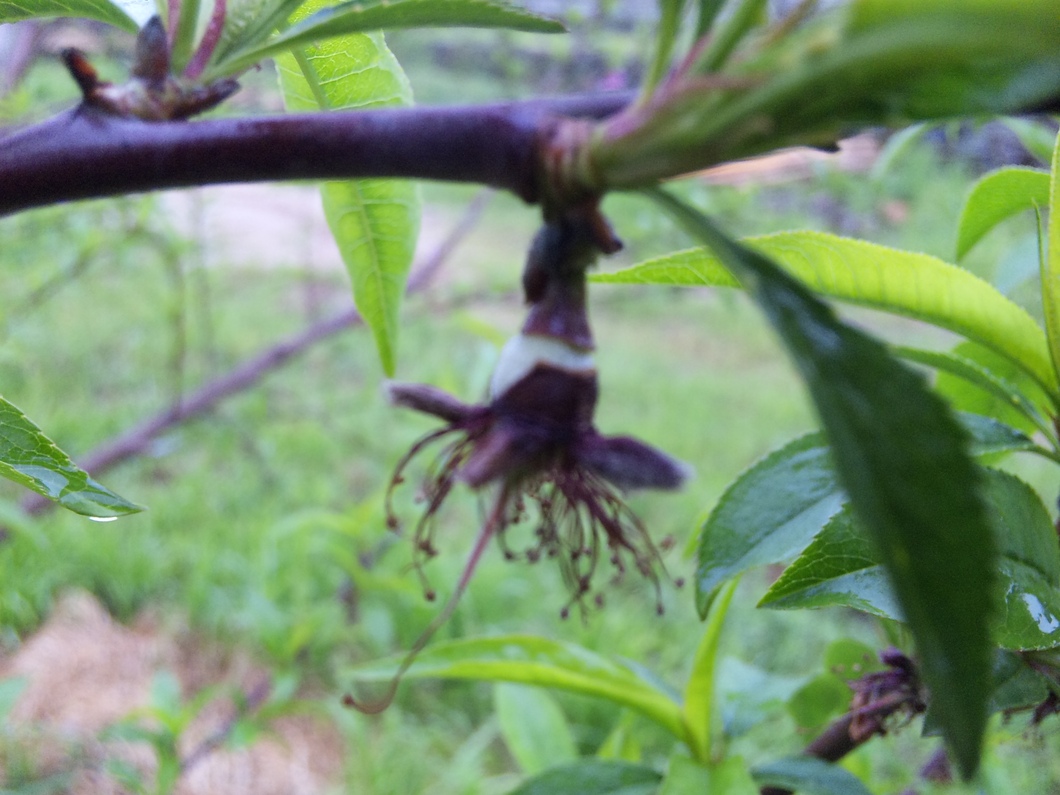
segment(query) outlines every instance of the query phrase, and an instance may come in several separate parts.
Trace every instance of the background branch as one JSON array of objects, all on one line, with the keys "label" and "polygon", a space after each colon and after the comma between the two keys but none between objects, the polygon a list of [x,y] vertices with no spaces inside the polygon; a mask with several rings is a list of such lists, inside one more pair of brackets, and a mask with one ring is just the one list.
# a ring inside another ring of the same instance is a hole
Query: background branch
[{"label": "background branch", "polygon": [[[249,358],[229,371],[170,404],[163,410],[89,452],[78,464],[95,477],[121,463],[144,453],[156,438],[176,426],[211,411],[221,402],[254,386],[266,375],[307,350],[315,344],[349,328],[361,325],[363,321],[358,311],[352,307],[312,324],[300,332]],[[461,218],[431,254],[418,266],[409,279],[407,290],[410,295],[425,290],[459,243],[476,225],[493,194],[491,190],[483,190],[470,202]],[[28,516],[40,515],[55,507],[55,503],[37,494],[31,493],[21,501],[21,508]]]}]

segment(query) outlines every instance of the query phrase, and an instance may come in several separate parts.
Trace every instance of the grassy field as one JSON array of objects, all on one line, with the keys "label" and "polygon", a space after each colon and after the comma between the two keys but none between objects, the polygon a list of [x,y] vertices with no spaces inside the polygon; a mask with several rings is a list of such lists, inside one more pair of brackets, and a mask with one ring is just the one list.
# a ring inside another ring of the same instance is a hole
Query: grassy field
[{"label": "grassy field", "polygon": [[[150,508],[145,513],[103,525],[63,512],[32,520],[19,516],[17,489],[0,485],[0,513],[11,535],[0,546],[0,622],[4,655],[14,655],[47,618],[59,595],[80,588],[92,593],[123,623],[151,611],[205,647],[241,648],[271,671],[293,674],[306,701],[327,714],[346,745],[345,774],[336,790],[354,793],[501,793],[518,781],[519,771],[501,738],[488,685],[410,683],[391,712],[372,720],[338,708],[337,670],[407,648],[438,609],[424,601],[405,544],[384,545],[383,496],[398,456],[432,423],[388,407],[381,394],[382,377],[368,333],[357,328],[318,345],[203,419],[175,427],[140,457],[101,478],[114,489]],[[201,266],[200,242],[175,228],[158,197],[145,197],[36,211],[0,221],[0,290],[3,300],[0,390],[76,457],[168,405],[174,398],[349,301],[346,275],[305,262],[285,267]],[[688,577],[693,565],[688,552],[701,518],[732,478],[765,452],[815,426],[804,393],[763,321],[739,294],[724,291],[598,288],[591,295],[602,383],[597,425],[606,433],[634,433],[693,465],[697,474],[681,494],[636,496],[633,503],[653,535],[677,540],[665,561],[673,577]],[[954,224],[971,174],[922,146],[879,181],[824,168],[811,180],[771,187],[689,187],[689,194],[740,235],[813,226],[951,258]],[[536,212],[507,197],[497,197],[430,290],[408,300],[403,316],[399,379],[432,383],[471,401],[482,395],[500,343],[522,322],[518,278]],[[666,615],[657,618],[650,587],[630,580],[608,595],[608,607],[584,620],[560,620],[565,593],[556,570],[508,563],[491,553],[442,638],[516,632],[556,637],[640,662],[674,685],[680,683],[700,633],[689,590],[663,582]],[[822,649],[833,639],[852,636],[878,647],[886,638],[874,625],[846,613],[792,614],[754,610],[765,574],[743,582],[723,645],[734,706],[763,670],[782,680],[820,670]],[[605,206],[628,248],[606,267],[617,267],[687,244],[680,233],[634,198],[617,196]],[[880,792],[897,791],[933,750],[912,727],[853,756],[850,767],[871,774]],[[442,554],[429,565],[428,577],[444,595],[455,582],[481,511],[474,497],[461,492],[442,513]],[[1058,773],[1050,733],[992,751],[990,770],[1002,791],[1031,791],[1045,769]],[[620,717],[615,709],[585,699],[558,697],[581,751],[592,753]],[[735,746],[753,760],[796,751],[802,740],[779,707]],[[1016,222],[981,245],[967,266],[989,279],[1029,227]],[[425,205],[436,218],[455,220],[474,189],[433,185],[424,187]],[[860,312],[851,316],[893,339],[947,343],[937,331]],[[642,757],[660,763],[670,750],[667,739],[641,720]]]}]

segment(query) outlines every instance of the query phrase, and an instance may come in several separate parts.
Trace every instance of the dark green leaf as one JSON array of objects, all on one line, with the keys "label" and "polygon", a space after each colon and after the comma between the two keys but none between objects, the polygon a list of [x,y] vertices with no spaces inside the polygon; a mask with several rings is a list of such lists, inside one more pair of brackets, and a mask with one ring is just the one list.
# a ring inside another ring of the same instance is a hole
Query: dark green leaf
[{"label": "dark green leaf", "polygon": [[964,776],[971,777],[978,765],[989,690],[989,630],[996,551],[987,513],[979,494],[979,474],[967,452],[968,438],[941,400],[929,391],[920,376],[893,359],[881,343],[840,322],[826,305],[766,257],[729,239],[700,213],[660,191],[653,196],[690,232],[712,248],[727,268],[735,273],[772,323],[805,380],[827,433],[840,479],[859,517],[874,541],[918,646],[923,676],[931,691],[951,750]]},{"label": "dark green leaf", "polygon": [[[990,512],[993,531],[1001,552],[999,598],[1003,608],[995,624],[995,641],[1004,648],[1024,650],[1048,648],[1060,644],[1060,549],[1049,515],[1036,492],[1013,475],[994,469],[985,471],[985,495]],[[761,600],[761,606],[787,609],[844,606],[887,618],[902,619],[902,613],[894,598],[875,549],[847,510],[835,516],[795,562],[786,569]]]},{"label": "dark green leaf", "polygon": [[[324,40],[357,33],[419,27],[462,27],[496,28],[545,33],[565,32],[565,27],[560,22],[495,0],[375,0],[369,3],[358,0],[327,7],[295,23],[264,43],[254,40],[246,46],[236,47],[216,65],[218,74],[239,71],[269,56],[318,43]],[[272,27],[279,27],[283,20],[282,16]]]},{"label": "dark green leaf", "polygon": [[832,518],[799,558],[773,584],[760,601],[760,606],[785,609],[802,609],[841,605],[886,618],[901,618],[901,612],[895,600],[894,594],[874,547],[861,529],[857,525],[848,506]]},{"label": "dark green leaf", "polygon": [[[761,603],[775,608],[818,607],[835,604],[856,607],[844,595],[864,588],[869,599],[858,608],[891,618],[899,614],[892,610],[893,597],[874,556],[866,570],[847,569],[848,557],[845,534],[838,526],[811,549],[806,548],[848,501],[839,483],[822,433],[803,436],[759,461],[730,485],[703,527],[698,545],[697,604],[707,609],[721,583],[753,567],[786,561],[807,549],[806,556],[786,572]],[[955,416],[971,437],[971,450],[975,455],[988,456],[1021,451],[1047,452],[1021,432],[991,418],[961,412]],[[840,569],[818,568],[815,562],[812,574],[802,568],[808,562],[832,558]],[[866,557],[871,551],[855,533],[850,541],[854,551]],[[833,579],[850,573],[850,580]],[[801,591],[811,585],[822,590]],[[816,575],[830,581],[826,587]],[[789,585],[793,590],[776,591]],[[790,598],[798,590],[798,599]]]},{"label": "dark green leaf", "polygon": [[1039,451],[1049,456],[1054,455],[1049,451],[1041,448],[1023,432],[993,418],[969,413],[961,412],[956,414],[956,418],[968,433],[971,439],[970,451],[976,456],[991,457],[1001,453]]},{"label": "dark green leaf", "polygon": [[1008,167],[988,174],[975,183],[965,200],[958,225],[958,235],[956,247],[956,257],[959,261],[994,227],[1012,215],[1038,207],[1046,207],[1049,202],[1049,177],[1047,171],[1020,167]]},{"label": "dark green leaf", "polygon": [[524,773],[531,775],[539,774],[552,766],[573,761],[577,756],[576,747],[567,722],[560,707],[548,693],[523,685],[499,683],[494,686],[494,702],[503,737],[510,751]]},{"label": "dark green leaf", "polygon": [[696,30],[695,38],[698,40],[708,33],[714,24],[719,13],[724,6],[725,0],[698,0],[698,6]]},{"label": "dark green leaf", "polygon": [[790,559],[804,549],[830,518],[842,507],[847,498],[837,482],[830,454],[822,434],[814,433],[797,439],[754,465],[730,485],[709,517],[700,534],[696,580],[696,598],[701,617],[705,616],[718,589],[726,581],[749,568]]},{"label": "dark green leaf", "polygon": [[[510,635],[433,644],[421,653],[405,674],[406,679],[443,678],[530,684],[589,695],[633,708],[657,722],[680,739],[685,735],[681,710],[675,699],[657,687],[631,665],[606,658],[577,645],[531,636]],[[402,656],[347,670],[347,678],[361,682],[388,681],[402,662]]]},{"label": "dark green leaf", "polygon": [[508,795],[651,795],[655,792],[663,776],[651,767],[623,762],[585,759],[575,763],[554,768],[529,780]]},{"label": "dark green leaf", "polygon": [[110,518],[141,511],[141,507],[129,502],[92,479],[82,470],[15,406],[0,398],[0,475],[24,486],[76,513],[99,518]]},{"label": "dark green leaf", "polygon": [[103,0],[30,0],[0,0],[0,24],[35,18],[62,17],[77,17],[96,20],[133,32],[137,30],[137,23],[117,4]]},{"label": "dark green leaf", "polygon": [[805,756],[784,759],[754,768],[751,772],[756,782],[761,785],[787,789],[808,795],[870,795],[870,790],[856,777],[845,769],[816,758]]},{"label": "dark green leaf", "polygon": [[993,681],[994,691],[991,698],[990,712],[1000,712],[1006,710],[1024,708],[1041,703],[1049,695],[1049,688],[1045,679],[1028,665],[1019,655],[1007,650],[998,650],[995,656],[993,672]]}]

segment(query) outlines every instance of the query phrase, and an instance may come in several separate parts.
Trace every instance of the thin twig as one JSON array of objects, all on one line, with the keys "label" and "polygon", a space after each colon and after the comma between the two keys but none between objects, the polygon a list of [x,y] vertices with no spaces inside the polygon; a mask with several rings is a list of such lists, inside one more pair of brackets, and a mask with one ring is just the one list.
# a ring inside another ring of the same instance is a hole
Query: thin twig
[{"label": "thin twig", "polygon": [[[359,312],[352,307],[313,324],[291,337],[251,357],[221,376],[203,385],[153,416],[90,451],[78,464],[95,477],[121,463],[144,453],[156,438],[177,425],[209,412],[225,399],[251,388],[265,376],[316,344],[346,329],[361,325],[363,320]],[[481,216],[491,195],[491,191],[481,191],[470,203],[461,218],[445,238],[411,275],[406,292],[413,294],[425,289],[463,238],[469,233]],[[20,502],[22,510],[32,516],[43,514],[54,506],[53,502],[37,494],[30,494]]]}]

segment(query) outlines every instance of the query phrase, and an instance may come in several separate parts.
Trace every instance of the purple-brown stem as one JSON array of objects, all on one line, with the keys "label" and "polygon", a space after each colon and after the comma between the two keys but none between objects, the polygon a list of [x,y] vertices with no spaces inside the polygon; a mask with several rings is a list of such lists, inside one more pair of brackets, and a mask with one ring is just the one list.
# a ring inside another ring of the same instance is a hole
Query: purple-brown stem
[{"label": "purple-brown stem", "polygon": [[84,105],[31,127],[0,137],[0,215],[54,203],[161,189],[225,183],[378,177],[409,178],[478,183],[509,190],[529,202],[540,200],[539,150],[563,116],[604,118],[624,107],[632,96],[627,92],[472,106],[396,108],[360,111],[177,122],[148,122],[119,118]]}]

